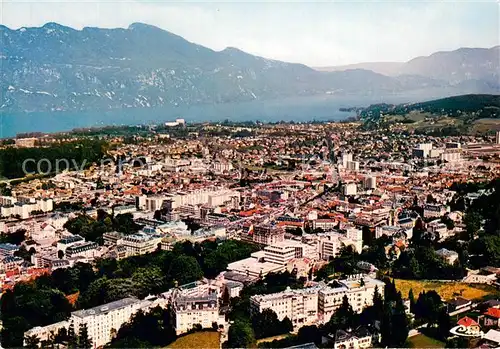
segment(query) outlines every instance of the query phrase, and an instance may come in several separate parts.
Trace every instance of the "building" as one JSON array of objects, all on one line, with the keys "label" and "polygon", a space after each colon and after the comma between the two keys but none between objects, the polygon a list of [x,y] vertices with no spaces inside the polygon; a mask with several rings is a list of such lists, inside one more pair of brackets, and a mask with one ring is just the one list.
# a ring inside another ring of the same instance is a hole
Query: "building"
[{"label": "building", "polygon": [[174,319],[174,325],[177,336],[178,335],[188,332],[198,325],[202,328],[211,328],[215,325],[225,325],[225,317],[219,314],[219,287],[209,283],[195,282],[190,284],[184,285],[179,288],[166,292],[170,294],[169,300],[172,306],[172,310]]},{"label": "building", "polygon": [[384,286],[383,282],[366,276],[356,275],[344,280],[338,280],[334,287],[319,285],[311,288],[307,288],[299,290],[292,290],[288,289],[282,292],[266,295],[255,295],[250,298],[252,312],[261,312],[265,309],[272,309],[281,321],[287,316],[297,329],[305,325],[313,323],[324,323],[328,322],[330,318],[341,305],[345,295],[355,312],[361,312],[364,308],[373,304],[373,298],[376,288],[383,297]]},{"label": "building", "polygon": [[41,327],[35,327],[25,332],[24,337],[35,335],[41,340],[45,340],[50,336],[52,332],[57,334],[60,329],[64,328],[68,329],[72,323],[77,333],[81,325],[86,325],[89,337],[92,341],[94,347],[100,347],[110,342],[121,326],[130,320],[131,316],[141,309],[148,310],[154,302],[147,300],[142,301],[132,297],[129,297],[96,307],[89,309],[72,312],[68,321],[64,321]]},{"label": "building", "polygon": [[316,251],[316,247],[292,240],[286,240],[276,244],[266,246],[264,249],[265,257],[265,261],[282,265],[286,265],[290,260],[297,258],[305,258],[316,259],[317,254]]},{"label": "building", "polygon": [[18,148],[30,148],[34,147],[37,139],[32,137],[33,138],[21,138],[15,139],[15,146]]},{"label": "building", "polygon": [[484,343],[490,347],[491,348],[499,348],[500,346],[500,331],[494,329],[490,329],[484,336],[483,339]]},{"label": "building", "polygon": [[357,161],[347,161],[347,165],[346,168],[351,171],[359,171],[360,167],[360,163]]},{"label": "building", "polygon": [[79,327],[84,324],[87,326],[89,337],[92,341],[94,347],[99,347],[111,341],[112,337],[120,328],[123,324],[129,321],[133,314],[134,314],[140,309],[144,309],[151,303],[147,301],[141,301],[133,297],[129,297],[100,306],[85,310],[81,310],[73,312],[69,321],[74,324],[75,331],[78,331]]},{"label": "building", "polygon": [[285,233],[282,228],[275,225],[267,224],[261,224],[263,225],[258,225],[253,228],[252,239],[255,242],[260,244],[269,245],[276,244],[280,242],[284,241]]},{"label": "building", "polygon": [[376,189],[377,187],[376,181],[376,177],[374,176],[367,176],[364,180],[364,188],[367,189]]},{"label": "building", "polygon": [[462,337],[481,337],[485,334],[481,330],[480,326],[476,321],[466,315],[457,322],[457,326],[453,327],[450,331],[451,334]]},{"label": "building", "polygon": [[323,337],[322,342],[330,347],[334,349],[354,349],[371,348],[380,342],[381,337],[380,334],[375,331],[373,333],[365,327],[361,326],[354,330],[337,330],[335,334],[330,334],[325,337]]},{"label": "building", "polygon": [[158,235],[154,235],[140,232],[140,233],[132,234],[124,237],[117,241],[117,245],[125,248],[127,257],[132,256],[140,255],[153,252],[158,249],[161,243],[162,237]]},{"label": "building", "polygon": [[124,237],[124,236],[122,233],[114,231],[110,232],[108,232],[103,234],[104,246],[112,246],[117,245],[118,241]]},{"label": "building", "polygon": [[77,244],[85,241],[85,239],[79,235],[72,235],[59,240],[57,243],[57,250],[59,251],[66,252],[67,248]]},{"label": "building", "polygon": [[20,247],[20,246],[9,243],[3,243],[1,244],[0,245],[0,258],[6,258],[4,257],[14,256],[14,253],[18,251]]},{"label": "building", "polygon": [[500,131],[497,131],[496,134],[495,142],[496,144],[500,144]]},{"label": "building", "polygon": [[40,342],[49,340],[53,334],[57,334],[59,330],[63,328],[68,329],[70,324],[70,321],[63,321],[55,323],[42,327],[38,326],[33,328],[29,330],[24,333],[24,338],[31,336],[36,336],[40,341]]},{"label": "building", "polygon": [[352,162],[353,160],[353,155],[349,153],[343,153],[341,157],[342,166],[345,168],[347,168],[348,164],[348,162]]},{"label": "building", "polygon": [[447,142],[445,145],[446,149],[461,149],[461,143],[459,142]]},{"label": "building", "polygon": [[445,249],[446,248],[442,248],[438,250],[437,249],[436,253],[442,260],[451,265],[452,265],[458,260],[459,256],[457,252]]},{"label": "building", "polygon": [[349,302],[355,312],[361,312],[364,308],[373,304],[373,298],[376,288],[380,294],[383,295],[385,285],[383,281],[360,275],[355,275],[343,280],[339,280],[337,283],[337,287],[329,288],[324,288],[319,291],[319,310],[323,317],[323,321],[328,321],[330,318],[341,305],[344,296],[347,296]]},{"label": "building", "polygon": [[442,161],[451,162],[456,162],[461,161],[462,157],[461,156],[461,152],[459,151],[446,151],[441,154],[441,159]]},{"label": "building", "polygon": [[318,234],[318,242],[317,242],[319,257],[324,260],[329,260],[339,255],[343,247],[349,246],[350,245],[354,247],[354,250],[361,252],[362,246],[362,238],[355,236],[348,236],[348,234],[344,234],[336,231]]},{"label": "building", "polygon": [[319,287],[293,290],[291,288],[279,293],[264,295],[256,295],[251,297],[250,301],[251,313],[260,313],[266,309],[272,309],[277,315],[280,322],[286,317],[290,319],[295,328],[299,328],[305,325],[313,324],[318,321],[318,293]]},{"label": "building", "polygon": [[97,250],[97,249],[99,245],[97,243],[93,242],[82,242],[75,244],[66,248],[65,254],[66,258],[83,257],[87,258],[91,258],[95,257]]},{"label": "building", "polygon": [[172,303],[175,316],[175,326],[176,334],[179,335],[187,332],[197,325],[201,325],[202,328],[211,328],[213,323],[219,324],[219,312],[218,299],[216,294],[210,294],[210,295],[191,297],[178,297]]},{"label": "building", "polygon": [[482,315],[482,325],[488,328],[495,328],[500,329],[500,309],[491,307]]},{"label": "building", "polygon": [[228,271],[243,275],[250,279],[255,280],[261,277],[263,277],[270,273],[277,273],[282,272],[286,270],[286,265],[284,265],[266,261],[265,258],[265,251],[259,251],[251,254],[251,257],[247,258],[234,262],[228,264],[227,269]]},{"label": "building", "polygon": [[443,216],[447,211],[445,207],[441,205],[431,204],[427,204],[425,205],[424,206],[424,218],[439,218]]},{"label": "building", "polygon": [[357,193],[357,185],[354,183],[347,183],[342,186],[342,189],[343,195],[347,196],[352,195],[356,195]]}]

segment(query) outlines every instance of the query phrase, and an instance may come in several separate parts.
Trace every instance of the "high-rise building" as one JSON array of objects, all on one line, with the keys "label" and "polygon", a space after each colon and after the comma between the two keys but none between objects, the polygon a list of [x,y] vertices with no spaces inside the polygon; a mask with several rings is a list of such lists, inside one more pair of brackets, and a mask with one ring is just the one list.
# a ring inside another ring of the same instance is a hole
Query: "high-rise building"
[{"label": "high-rise building", "polygon": [[497,131],[496,134],[496,144],[500,144],[500,131]]}]

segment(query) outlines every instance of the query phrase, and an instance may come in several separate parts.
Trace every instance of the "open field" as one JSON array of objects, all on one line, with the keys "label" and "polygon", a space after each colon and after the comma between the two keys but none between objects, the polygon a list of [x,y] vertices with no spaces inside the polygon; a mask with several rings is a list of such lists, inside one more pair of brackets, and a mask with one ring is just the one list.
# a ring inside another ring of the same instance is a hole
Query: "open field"
[{"label": "open field", "polygon": [[287,337],[290,334],[281,334],[283,335],[278,335],[270,337],[264,338],[257,340],[257,344],[264,342],[270,342],[274,340],[279,340]]},{"label": "open field", "polygon": [[474,122],[474,123],[472,127],[472,132],[475,133],[486,133],[491,132],[496,130],[500,130],[500,119],[479,119]]},{"label": "open field", "polygon": [[442,342],[422,334],[418,334],[418,335],[408,338],[409,347],[412,348],[444,348],[445,344]]},{"label": "open field", "polygon": [[421,281],[417,280],[407,280],[395,279],[396,286],[399,291],[401,291],[403,297],[407,298],[410,289],[413,289],[413,293],[416,298],[423,291],[435,290],[444,300],[449,300],[455,297],[460,296],[469,299],[480,299],[490,295],[500,295],[499,291],[490,286],[484,285],[475,285],[458,282]]},{"label": "open field", "polygon": [[171,344],[167,346],[167,348],[180,349],[206,349],[219,348],[220,346],[219,340],[220,334],[217,332],[195,332],[181,337]]}]

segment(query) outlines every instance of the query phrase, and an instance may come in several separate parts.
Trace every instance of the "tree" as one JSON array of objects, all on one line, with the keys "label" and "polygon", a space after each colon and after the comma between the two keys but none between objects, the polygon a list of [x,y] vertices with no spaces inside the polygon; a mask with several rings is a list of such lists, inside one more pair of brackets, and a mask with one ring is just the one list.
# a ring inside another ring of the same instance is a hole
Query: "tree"
[{"label": "tree", "polygon": [[409,291],[409,295],[408,296],[410,304],[410,312],[413,313],[414,313],[415,309],[415,300],[413,292],[413,291],[412,287]]},{"label": "tree", "polygon": [[24,340],[25,344],[24,343],[24,348],[34,349],[38,348],[40,343],[40,339],[35,335],[29,335],[31,336],[26,336]]},{"label": "tree", "polygon": [[415,316],[417,319],[421,319],[425,320],[428,324],[428,326],[432,326],[438,322],[439,313],[443,305],[441,298],[436,291],[432,290],[431,291],[425,292],[425,291],[420,294],[415,305]]},{"label": "tree", "polygon": [[451,320],[449,315],[447,312],[445,307],[442,307],[439,312],[437,321],[438,329],[438,334],[440,338],[440,339],[445,340],[449,335],[451,327]]},{"label": "tree", "polygon": [[356,315],[351,306],[346,295],[344,295],[341,306],[337,310],[331,317],[327,324],[327,328],[332,332],[338,329],[346,329],[353,326],[355,321]]},{"label": "tree", "polygon": [[293,331],[293,324],[291,320],[287,317],[285,317],[281,322],[281,332],[283,333],[287,333]]},{"label": "tree", "polygon": [[227,347],[230,348],[249,348],[255,341],[254,333],[250,324],[241,320],[236,320],[230,327],[228,332],[228,336]]},{"label": "tree", "polygon": [[254,331],[255,338],[258,339],[269,337],[289,332],[294,329],[290,319],[286,318],[282,321],[279,320],[277,314],[271,309],[264,309],[261,313],[257,313],[253,315],[251,319],[252,327]]},{"label": "tree", "polygon": [[464,218],[464,222],[466,227],[466,230],[469,236],[469,239],[473,240],[475,236],[481,227],[481,222],[482,218],[480,214],[478,212],[474,211],[469,211],[465,214]]},{"label": "tree", "polygon": [[92,340],[89,338],[87,326],[84,322],[83,324],[81,324],[79,328],[78,343],[78,348],[86,349],[91,348],[92,348]]},{"label": "tree", "polygon": [[179,285],[185,284],[201,279],[203,273],[197,261],[194,257],[182,255],[175,258],[170,265],[167,273],[167,277],[171,280],[177,281]]},{"label": "tree", "polygon": [[68,329],[67,338],[68,348],[77,348],[78,344],[78,339],[76,333],[75,334],[74,324],[72,321]]},{"label": "tree", "polygon": [[315,343],[321,342],[321,333],[318,328],[318,327],[313,325],[311,326],[304,326],[302,327],[298,330],[297,339],[298,344],[303,344],[311,342],[317,342]]}]

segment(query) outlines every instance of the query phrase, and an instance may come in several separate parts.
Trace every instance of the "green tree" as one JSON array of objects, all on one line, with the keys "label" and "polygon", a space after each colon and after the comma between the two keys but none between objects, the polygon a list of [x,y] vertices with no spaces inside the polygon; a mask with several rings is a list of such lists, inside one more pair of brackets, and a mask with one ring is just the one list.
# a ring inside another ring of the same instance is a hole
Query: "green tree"
[{"label": "green tree", "polygon": [[410,312],[414,313],[415,309],[415,298],[413,293],[413,289],[412,288],[409,290],[409,294],[408,296],[410,303]]},{"label": "green tree", "polygon": [[92,340],[89,338],[87,326],[86,324],[81,324],[79,328],[78,341],[78,348],[86,349],[91,348],[92,348]]},{"label": "green tree", "polygon": [[170,265],[168,269],[167,276],[169,280],[177,281],[179,285],[185,284],[201,279],[203,273],[197,261],[194,257],[182,255],[175,258]]},{"label": "green tree", "polygon": [[74,324],[75,323],[71,322],[67,333],[67,342],[68,348],[77,348],[78,344],[78,338],[75,331]]},{"label": "green tree", "polygon": [[475,236],[481,227],[481,222],[482,218],[480,214],[478,212],[474,211],[469,211],[465,214],[464,218],[464,222],[466,227],[467,234],[469,235],[469,239],[473,240]]},{"label": "green tree", "polygon": [[437,320],[438,330],[438,334],[441,340],[444,340],[449,336],[451,328],[451,319],[448,313],[447,312],[445,307],[442,307],[439,312]]},{"label": "green tree", "polygon": [[249,348],[255,341],[254,334],[252,328],[249,323],[241,320],[236,320],[230,327],[228,332],[228,336],[227,347],[230,348]]},{"label": "green tree", "polygon": [[24,343],[24,348],[34,349],[38,348],[40,343],[40,339],[35,335],[30,335],[32,336],[26,336],[24,340],[25,344]]}]

